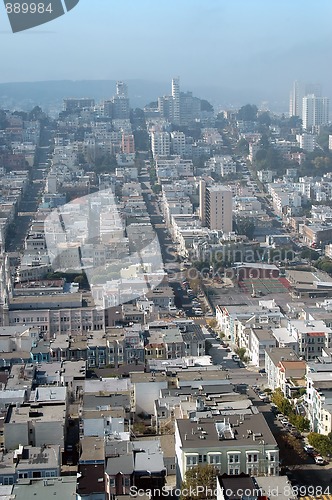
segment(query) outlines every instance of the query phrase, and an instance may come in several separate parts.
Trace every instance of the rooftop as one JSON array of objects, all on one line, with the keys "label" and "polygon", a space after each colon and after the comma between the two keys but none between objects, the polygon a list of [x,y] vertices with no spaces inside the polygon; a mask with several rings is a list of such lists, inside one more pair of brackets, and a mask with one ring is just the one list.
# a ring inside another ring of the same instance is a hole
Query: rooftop
[{"label": "rooftop", "polygon": [[186,419],[176,420],[179,432],[182,448],[192,449],[212,447],[213,448],[220,448],[223,444],[223,442],[228,441],[227,446],[238,446],[251,447],[263,439],[265,446],[277,446],[274,436],[269,428],[263,415],[259,413],[255,414],[245,414],[241,420],[238,415],[231,415],[226,418],[213,419],[209,418],[196,421]]},{"label": "rooftop", "polygon": [[35,480],[19,480],[17,484],[14,485],[13,489],[13,493],[15,500],[36,500],[36,498],[41,498],[44,500],[52,500],[56,497],[64,499],[76,499],[76,483],[77,481],[76,477],[60,477],[62,478]]}]

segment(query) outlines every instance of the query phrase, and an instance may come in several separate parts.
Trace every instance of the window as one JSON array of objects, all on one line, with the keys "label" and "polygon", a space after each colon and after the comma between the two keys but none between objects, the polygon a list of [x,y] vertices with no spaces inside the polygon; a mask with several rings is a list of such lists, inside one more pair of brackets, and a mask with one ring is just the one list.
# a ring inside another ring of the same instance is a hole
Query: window
[{"label": "window", "polygon": [[197,465],[198,463],[198,459],[197,455],[187,455],[186,458],[186,462],[187,466],[193,465]]},{"label": "window", "polygon": [[247,455],[247,462],[252,463],[254,463],[258,461],[258,454],[254,453],[255,454],[249,453]]},{"label": "window", "polygon": [[221,455],[217,454],[213,455],[209,455],[209,463],[212,464],[220,464],[221,462]]},{"label": "window", "polygon": [[199,455],[199,463],[206,463],[207,461],[207,455]]},{"label": "window", "polygon": [[114,478],[110,478],[110,485],[111,487],[115,487],[115,479]]},{"label": "window", "polygon": [[239,454],[229,454],[228,457],[228,462],[231,463],[239,463],[240,459],[239,461]]}]

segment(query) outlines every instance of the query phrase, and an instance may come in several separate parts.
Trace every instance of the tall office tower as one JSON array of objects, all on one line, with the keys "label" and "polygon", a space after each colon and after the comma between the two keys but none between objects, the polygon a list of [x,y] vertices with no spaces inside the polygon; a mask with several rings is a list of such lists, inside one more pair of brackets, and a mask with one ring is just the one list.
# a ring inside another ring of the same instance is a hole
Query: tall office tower
[{"label": "tall office tower", "polygon": [[180,125],[180,82],[179,77],[172,79],[172,89],[173,107],[173,111],[172,122],[176,125]]},{"label": "tall office tower", "polygon": [[116,84],[116,94],[117,96],[128,97],[128,89],[127,84],[121,81],[117,81]]},{"label": "tall office tower", "polygon": [[232,191],[226,187],[221,185],[207,186],[205,181],[203,179],[200,183],[200,216],[203,226],[207,226],[210,230],[219,230],[225,233],[228,233],[232,231]]},{"label": "tall office tower", "polygon": [[295,81],[292,88],[290,93],[289,114],[290,117],[295,116],[302,117],[302,100],[305,94],[303,85],[301,82]]},{"label": "tall office tower", "polygon": [[169,156],[170,154],[170,135],[168,132],[164,132],[152,131],[151,136],[151,147],[153,155],[154,158],[160,156]]},{"label": "tall office tower", "polygon": [[329,99],[326,97],[318,97],[313,94],[303,97],[303,104],[302,112],[303,128],[309,131],[317,131],[317,127],[328,124],[329,118]]}]

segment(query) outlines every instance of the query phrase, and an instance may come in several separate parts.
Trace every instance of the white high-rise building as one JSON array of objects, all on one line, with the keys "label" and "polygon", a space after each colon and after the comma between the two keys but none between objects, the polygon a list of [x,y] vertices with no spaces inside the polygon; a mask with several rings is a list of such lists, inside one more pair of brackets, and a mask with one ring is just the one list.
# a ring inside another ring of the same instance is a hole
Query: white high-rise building
[{"label": "white high-rise building", "polygon": [[154,158],[160,156],[169,156],[170,154],[170,135],[168,132],[152,131],[151,134],[151,147],[153,155]]},{"label": "white high-rise building", "polygon": [[181,124],[180,123],[180,81],[179,77],[172,79],[172,88],[173,108],[173,113],[172,122],[177,125]]},{"label": "white high-rise building", "polygon": [[117,81],[116,84],[116,94],[117,96],[128,97],[128,89],[127,84],[121,81]]},{"label": "white high-rise building", "polygon": [[315,96],[320,97],[321,95],[321,85],[316,83],[303,84],[303,83],[298,81],[294,81],[292,88],[290,92],[289,111],[289,117],[296,116],[302,119],[303,107],[303,98],[308,95],[314,94]]},{"label": "white high-rise building", "polygon": [[212,230],[219,230],[225,233],[230,233],[232,230],[232,191],[226,187],[221,185],[207,186],[205,181],[203,179],[200,183],[200,216],[203,226],[205,226]]},{"label": "white high-rise building", "polygon": [[303,98],[302,116],[303,124],[303,128],[306,130],[310,130],[315,131],[319,126],[323,125],[327,125],[329,120],[329,99],[326,97],[319,97],[313,94],[309,94]]},{"label": "white high-rise building", "polygon": [[289,115],[290,117],[295,116],[299,116],[301,119],[302,115],[302,100],[304,96],[304,90],[303,86],[301,82],[295,81],[293,84],[290,94]]}]

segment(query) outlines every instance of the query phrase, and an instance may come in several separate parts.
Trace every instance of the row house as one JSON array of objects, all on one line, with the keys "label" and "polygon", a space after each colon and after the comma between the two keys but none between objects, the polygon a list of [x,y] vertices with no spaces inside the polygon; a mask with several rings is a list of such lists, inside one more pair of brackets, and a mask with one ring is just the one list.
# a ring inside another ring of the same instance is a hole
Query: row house
[{"label": "row house", "polygon": [[260,476],[274,476],[279,474],[279,451],[275,439],[262,414],[248,414],[239,418],[236,414],[222,419],[213,418],[205,419],[199,419],[195,422],[189,419],[175,420],[175,448],[178,486],[184,480],[186,471],[195,466],[210,464],[218,468],[219,474],[238,475],[242,473]]},{"label": "row house", "polygon": [[311,431],[316,432],[320,434],[327,435],[332,432],[332,364],[330,358],[320,358],[316,363],[308,363],[306,377],[306,392],[307,414],[310,424]]},{"label": "row house", "polygon": [[269,388],[273,391],[280,386],[280,377],[279,373],[280,363],[284,363],[286,361],[290,362],[299,360],[298,356],[295,351],[291,348],[273,347],[265,350],[265,363],[264,367],[266,372],[267,380],[267,384]]}]

